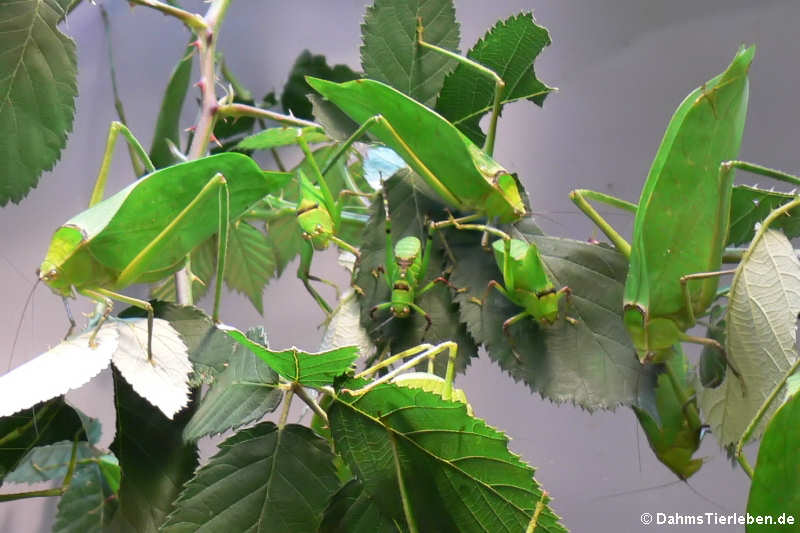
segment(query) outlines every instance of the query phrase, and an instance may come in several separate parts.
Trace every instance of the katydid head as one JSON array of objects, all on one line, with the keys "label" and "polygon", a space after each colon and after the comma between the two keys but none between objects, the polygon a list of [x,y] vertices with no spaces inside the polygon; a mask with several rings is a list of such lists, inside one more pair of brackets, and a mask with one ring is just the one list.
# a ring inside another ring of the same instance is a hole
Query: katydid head
[{"label": "katydid head", "polygon": [[497,213],[502,222],[509,222],[520,219],[526,215],[526,211],[522,196],[520,193],[518,180],[516,176],[505,171],[498,171],[492,179],[493,186],[499,193],[499,197],[494,195],[490,196],[487,203],[487,213]]}]

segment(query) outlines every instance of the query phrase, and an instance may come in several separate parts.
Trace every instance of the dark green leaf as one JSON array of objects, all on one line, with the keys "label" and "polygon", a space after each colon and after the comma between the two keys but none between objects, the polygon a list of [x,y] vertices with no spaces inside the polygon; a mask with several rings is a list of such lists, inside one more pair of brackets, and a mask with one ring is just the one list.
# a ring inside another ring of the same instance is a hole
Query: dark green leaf
[{"label": "dark green leaf", "polygon": [[[385,275],[376,270],[385,266],[386,258],[385,214],[382,201],[376,199],[372,204],[369,222],[365,225],[356,284],[366,293],[360,299],[362,325],[379,348],[389,345],[392,352],[396,353],[425,342],[433,344],[453,340],[459,344],[457,368],[464,369],[477,354],[477,348],[459,318],[458,307],[452,302],[452,289],[442,284],[438,284],[417,298],[415,303],[428,313],[431,319],[431,327],[426,331],[427,320],[416,312],[405,318],[394,318],[389,310],[377,312],[374,319],[370,316],[373,306],[390,300],[390,287]],[[427,191],[423,182],[406,169],[401,171],[384,184],[384,190],[388,197],[392,221],[392,239],[394,244],[406,235],[416,236],[424,243],[428,232],[425,227],[426,217],[435,220],[444,219],[446,215],[443,206],[433,199],[433,194]],[[435,238],[427,274],[418,289],[433,279],[442,276],[444,254],[438,234]],[[442,357],[436,371],[443,371],[445,361]]]},{"label": "dark green leaf", "polygon": [[113,374],[114,381],[117,425],[116,436],[111,448],[119,460],[123,475],[119,493],[120,507],[119,520],[125,521],[139,533],[155,533],[171,510],[172,505],[182,486],[191,476],[197,464],[197,452],[194,444],[183,444],[182,432],[192,413],[192,408],[184,409],[170,421],[160,411],[138,395],[114,368]]},{"label": "dark green leaf", "polygon": [[[661,462],[681,479],[686,480],[702,466],[704,460],[691,458],[699,447],[702,429],[699,423],[694,427],[687,417],[687,408],[677,395],[668,375],[664,372],[658,376],[658,382],[655,392],[659,419],[654,419],[645,411],[634,406],[634,411],[647,437],[651,448]],[[695,394],[688,382],[688,362],[682,350],[670,358],[666,364],[671,366],[677,383],[682,387],[688,398]],[[696,411],[696,401],[691,399],[691,405]]]},{"label": "dark green leaf", "polygon": [[[553,89],[537,79],[533,69],[533,63],[543,48],[551,43],[548,31],[535,23],[532,13],[522,13],[497,23],[467,54],[469,58],[495,72],[506,84],[502,99],[503,104],[523,99],[527,99],[541,106],[545,98]],[[488,76],[465,64],[460,65],[446,78],[435,109],[455,125],[479,146],[483,145],[485,138],[479,123],[484,114],[492,109],[495,91],[495,81]]]},{"label": "dark green leaf", "polygon": [[270,278],[274,275],[276,268],[275,260],[270,253],[270,248],[264,234],[252,226],[242,221],[238,221],[230,227],[225,274],[225,280],[228,287],[246,295],[258,312],[263,315],[262,291],[264,287]]},{"label": "dark green leaf", "polygon": [[84,426],[76,410],[63,401],[63,397],[58,397],[8,417],[0,418],[0,485],[4,480],[5,476],[16,468],[29,451],[38,446],[42,446],[66,440],[80,439],[85,435]]},{"label": "dark green leaf", "polygon": [[418,47],[416,40],[417,21],[420,17],[424,28],[424,41],[458,53],[460,37],[452,0],[376,0],[367,10],[362,27],[361,64],[366,77],[385,83],[430,107],[434,105],[445,75],[455,67],[456,61],[438,52]]},{"label": "dark green leaf", "polygon": [[56,28],[64,12],[57,0],[0,0],[0,73],[0,129],[4,133],[0,138],[0,207],[10,200],[17,204],[37,184],[40,173],[52,168],[59,157],[73,124],[75,100],[77,93],[77,63],[75,43]]},{"label": "dark green leaf", "polygon": [[305,241],[302,237],[300,228],[296,220],[296,215],[293,210],[280,217],[270,220],[267,225],[267,238],[270,244],[270,250],[276,262],[276,272],[279,276],[288,264],[300,253],[301,247],[305,245]]},{"label": "dark green leaf", "polygon": [[[734,186],[732,194],[730,212],[730,227],[727,246],[733,246],[749,243],[755,235],[755,225],[765,219],[770,212],[780,206],[797,197],[792,194],[770,191],[748,186]],[[791,239],[800,236],[800,208],[795,208],[784,216],[780,217],[773,222],[771,228],[780,229]]]},{"label": "dark green leaf", "polygon": [[53,529],[53,533],[99,533],[103,531],[103,527],[109,524],[118,506],[118,502],[111,488],[107,483],[101,469],[97,463],[89,463],[78,466],[68,488],[60,499],[58,506],[58,511]]},{"label": "dark green leaf", "polygon": [[164,94],[156,123],[150,154],[150,158],[156,168],[162,168],[175,164],[177,160],[170,150],[168,140],[180,147],[180,119],[181,113],[190,82],[195,47],[188,44],[180,60],[172,72]]},{"label": "dark green leaf", "polygon": [[205,531],[222,531],[259,533],[278,532],[312,533],[317,531],[326,503],[339,486],[333,463],[333,456],[327,441],[316,436],[306,427],[290,424],[280,429],[270,422],[264,422],[250,429],[241,431],[220,445],[220,451],[197,474],[186,486],[176,503],[176,510],[171,514],[162,531],[170,533]]},{"label": "dark green leaf", "polygon": [[795,394],[777,411],[768,424],[760,446],[747,504],[747,513],[754,516],[771,516],[775,519],[786,513],[794,513],[794,527],[771,525],[764,526],[755,524],[748,525],[746,529],[747,533],[779,531],[799,531],[796,512],[800,507],[800,455],[798,451],[800,442],[800,394]]},{"label": "dark green leaf", "polygon": [[[281,401],[282,391],[277,388],[278,376],[265,362],[240,344],[238,352],[232,359],[229,367],[217,376],[213,384],[184,430],[183,437],[187,440],[196,440],[205,435],[221,433],[259,419],[267,413],[274,411]],[[266,344],[266,339],[262,339],[262,343]],[[254,337],[248,333],[249,338]]]},{"label": "dark green leaf", "polygon": [[609,409],[621,404],[638,406],[653,412],[652,393],[655,381],[653,369],[644,367],[639,363],[622,320],[622,292],[627,270],[627,262],[622,254],[603,246],[541,235],[539,229],[526,218],[514,228],[505,228],[513,237],[537,245],[549,277],[557,288],[568,286],[573,293],[569,299],[562,299],[562,313],[576,320],[575,325],[562,318],[550,326],[541,326],[530,316],[509,327],[511,339],[503,333],[503,322],[523,311],[497,291],[486,289],[490,280],[502,281],[502,276],[491,253],[483,250],[479,243],[481,235],[473,231],[448,231],[446,235],[456,260],[451,279],[455,285],[469,290],[456,295],[461,315],[476,341],[485,345],[491,358],[517,380],[523,380],[531,389],[556,402],[570,401],[587,409]]},{"label": "dark green leaf", "polygon": [[[70,441],[64,441],[57,443],[33,448],[20,462],[19,466],[4,479],[5,482],[14,483],[34,483],[63,478],[66,474],[68,465],[71,457],[74,443]],[[76,457],[78,461],[90,458],[96,455],[92,447],[85,442],[77,443]]]},{"label": "dark green leaf", "polygon": [[250,349],[286,380],[310,387],[319,387],[332,384],[334,379],[350,370],[354,361],[358,356],[358,348],[354,346],[345,347],[320,353],[308,353],[295,348],[277,352],[272,351],[260,344],[249,339],[240,331],[231,328],[226,330],[228,334],[238,342]]},{"label": "dark green leaf", "polygon": [[[709,345],[705,345],[702,350],[698,365],[698,376],[703,387],[710,388],[715,388],[719,386],[725,378],[727,366],[726,356],[718,349]],[[706,337],[718,341],[721,345],[725,346],[725,333],[726,327],[724,318],[725,310],[722,306],[714,306],[711,311],[709,320],[710,324],[707,330]]]},{"label": "dark green leaf", "polygon": [[326,510],[320,529],[320,533],[398,533],[405,531],[396,522],[383,515],[376,503],[365,490],[361,482],[354,478],[341,488],[331,499]]},{"label": "dark green leaf", "polygon": [[[404,522],[397,476],[403,479],[409,506],[420,531],[499,532],[506,531],[518,533],[525,530],[539,501],[544,497],[534,475],[534,470],[509,451],[507,436],[467,414],[465,404],[443,400],[439,395],[385,383],[360,396],[341,393],[329,410],[331,429],[336,447],[385,516],[399,522]],[[537,531],[566,531],[558,522],[558,518],[547,506],[539,516]],[[360,386],[360,382],[350,382],[346,386]]]},{"label": "dark green leaf", "polygon": [[312,105],[312,111],[313,117],[318,123],[322,125],[326,133],[332,138],[338,141],[346,141],[357,129],[359,126],[334,104],[326,100],[316,93],[306,95]]},{"label": "dark green leaf", "polygon": [[312,105],[305,96],[314,90],[305,82],[305,76],[309,75],[332,81],[341,82],[348,81],[359,78],[358,74],[345,65],[341,64],[330,67],[327,63],[324,55],[312,55],[308,50],[304,50],[297,58],[290,72],[289,77],[281,97],[281,105],[285,113],[291,113],[297,117],[305,119],[312,119]]},{"label": "dark green leaf", "polygon": [[292,145],[296,145],[298,141],[298,136],[303,136],[309,144],[326,142],[330,140],[327,135],[315,128],[310,127],[300,128],[294,127],[282,126],[267,129],[246,137],[237,144],[236,149],[255,150],[267,150],[278,147]]}]

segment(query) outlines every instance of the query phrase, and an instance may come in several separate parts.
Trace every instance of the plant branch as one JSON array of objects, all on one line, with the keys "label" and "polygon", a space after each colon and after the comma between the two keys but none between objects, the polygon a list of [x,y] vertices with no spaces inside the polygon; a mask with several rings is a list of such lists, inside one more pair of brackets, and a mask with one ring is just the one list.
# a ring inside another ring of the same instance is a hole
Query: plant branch
[{"label": "plant branch", "polygon": [[206,20],[201,16],[187,11],[175,6],[173,6],[157,0],[128,0],[130,4],[146,6],[161,12],[166,15],[172,16],[180,20],[193,32],[198,32],[206,30],[208,28]]},{"label": "plant branch", "polygon": [[308,395],[308,393],[303,386],[297,383],[292,383],[292,391],[305,403],[309,406],[314,413],[324,420],[325,424],[328,424],[328,419],[327,414],[315,400]]},{"label": "plant branch", "polygon": [[236,103],[219,105],[216,111],[219,115],[229,117],[251,117],[272,120],[284,124],[294,126],[314,128],[321,132],[325,131],[320,124],[302,119],[292,116],[278,113],[246,104]]}]

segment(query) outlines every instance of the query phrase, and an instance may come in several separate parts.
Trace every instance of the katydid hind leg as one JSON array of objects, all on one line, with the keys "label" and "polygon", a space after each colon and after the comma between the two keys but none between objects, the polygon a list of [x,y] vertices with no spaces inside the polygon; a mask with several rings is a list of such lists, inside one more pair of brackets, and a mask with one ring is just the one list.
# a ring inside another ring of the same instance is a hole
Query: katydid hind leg
[{"label": "katydid hind leg", "polygon": [[325,283],[331,283],[310,274],[310,270],[311,260],[313,256],[313,248],[310,242],[306,241],[301,247],[300,256],[300,264],[297,271],[297,276],[302,282],[307,291],[314,299],[326,315],[330,315],[332,311],[331,307],[317,291],[310,285],[310,280],[319,281]]},{"label": "katydid hind leg", "polygon": [[226,181],[223,176],[222,187],[218,190],[219,210],[218,237],[217,266],[215,294],[212,318],[215,323],[219,323],[219,311],[223,286],[228,239],[230,223],[229,220],[230,198],[230,192]]},{"label": "katydid hind leg", "polygon": [[147,301],[128,296],[105,289],[97,288],[97,289],[81,291],[86,295],[98,301],[103,301],[91,295],[97,296],[105,299],[108,303],[104,315],[96,327],[93,337],[96,335],[100,327],[111,311],[112,300],[116,300],[123,303],[139,308],[145,311],[147,315],[148,336],[147,345],[147,352],[148,362],[153,363],[152,350],[153,323],[154,321],[154,310],[151,304]]},{"label": "katydid hind leg", "polygon": [[147,153],[136,138],[125,125],[117,121],[113,121],[110,126],[105,149],[102,160],[101,165],[89,203],[89,208],[103,199],[106,182],[112,159],[114,149],[119,133],[122,133],[133,153],[137,155],[144,165],[148,172],[154,172],[155,168]]},{"label": "katydid hind leg", "polygon": [[495,141],[497,122],[499,115],[502,101],[502,97],[505,91],[506,85],[503,79],[494,71],[466,57],[424,41],[424,27],[422,23],[422,18],[418,16],[416,30],[417,42],[420,46],[439,53],[457,61],[461,64],[491,79],[495,83],[492,111],[490,117],[490,123],[485,143],[483,149],[489,156],[493,156],[493,150]]}]

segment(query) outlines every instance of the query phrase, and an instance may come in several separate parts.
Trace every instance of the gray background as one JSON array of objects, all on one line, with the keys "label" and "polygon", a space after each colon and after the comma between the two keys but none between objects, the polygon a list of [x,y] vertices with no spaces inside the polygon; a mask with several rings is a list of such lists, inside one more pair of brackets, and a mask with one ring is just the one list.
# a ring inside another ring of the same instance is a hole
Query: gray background
[{"label": "gray background", "polygon": [[[550,30],[554,44],[543,52],[536,65],[538,77],[561,90],[547,99],[544,110],[523,102],[509,108],[500,123],[496,159],[523,179],[546,232],[582,239],[599,234],[566,198],[570,188],[590,187],[635,201],[670,115],[688,92],[726,66],[740,43],[756,43],[758,47],[751,73],[750,109],[741,157],[789,171],[799,171],[795,151],[800,144],[796,98],[800,75],[797,37],[800,3],[792,1],[700,0],[648,1],[632,0],[457,1],[457,15],[462,24],[462,49],[468,48],[498,19],[533,8],[538,22]],[[537,478],[554,498],[553,505],[571,531],[641,531],[640,513],[744,512],[749,484],[743,472],[731,468],[712,436],[706,439],[699,453],[709,459],[687,487],[655,460],[629,409],[591,414],[569,405],[555,406],[510,380],[483,356],[458,383],[467,390],[476,414],[512,436],[511,447],[537,469]],[[3,245],[0,254],[3,305],[0,309],[0,372],[5,372],[22,307],[54,228],[86,206],[100,160],[109,122],[116,118],[112,103],[105,44],[98,10],[87,3],[70,16],[64,29],[78,41],[80,93],[73,133],[56,169],[42,176],[40,186],[20,205],[0,209]],[[365,1],[260,2],[234,1],[222,31],[220,47],[234,72],[259,96],[271,89],[281,90],[292,62],[305,47],[328,56],[330,62],[359,67],[360,26]],[[132,131],[148,146],[155,116],[166,79],[185,45],[186,33],[176,22],[142,8],[129,9],[127,2],[105,2],[111,13],[119,83]],[[244,298],[232,294],[224,302],[223,320],[241,327],[264,323],[274,345],[316,349],[323,317],[291,272],[264,290],[265,316],[260,318]],[[66,327],[61,300],[40,286],[25,317],[13,361],[13,367],[57,344]],[[52,523],[54,500],[0,504],[0,532],[47,531]],[[104,445],[113,438],[110,376],[106,373],[67,397],[87,413],[105,420]],[[125,152],[118,149],[109,191],[115,191],[133,180]],[[609,219],[624,233],[630,233],[631,218],[609,214]],[[734,531],[738,526],[694,527],[692,531]],[[335,270],[335,256],[329,252],[319,264]],[[650,525],[650,530],[669,531],[687,528]],[[193,107],[186,115],[186,126],[193,122]],[[202,4],[185,2],[189,8],[205,9]],[[72,309],[90,310],[85,303]]]}]

